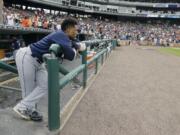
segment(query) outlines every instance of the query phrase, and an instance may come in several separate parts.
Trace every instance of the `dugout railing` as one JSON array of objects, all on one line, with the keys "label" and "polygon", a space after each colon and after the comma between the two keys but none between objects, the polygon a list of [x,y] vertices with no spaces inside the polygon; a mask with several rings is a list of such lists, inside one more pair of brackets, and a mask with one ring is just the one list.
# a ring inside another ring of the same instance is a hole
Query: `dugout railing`
[{"label": "dugout railing", "polygon": [[[115,49],[117,43],[116,40],[95,40],[93,41],[84,41],[87,47],[85,51],[81,52],[81,64],[77,67],[70,71],[69,71],[63,66],[64,65],[59,63],[57,55],[59,51],[63,51],[59,45],[55,44],[51,45],[50,50],[50,54],[45,54],[43,57],[45,63],[47,68],[48,74],[48,127],[51,132],[60,128],[60,97],[59,95],[62,89],[79,74],[82,73],[82,85],[83,89],[85,89],[87,85],[88,76],[87,73],[88,69],[88,65],[93,64],[91,63],[95,62],[95,70],[94,74],[98,74],[99,64],[104,64],[104,62],[110,54],[111,50]],[[0,68],[6,70],[10,71],[17,74],[18,73],[16,67],[12,66],[0,61]],[[92,49],[93,47],[96,52],[97,52],[95,56],[94,56],[89,60],[87,60],[87,53],[88,49]],[[65,76],[59,76],[59,73],[61,73]],[[99,62],[100,59],[100,63]]]}]

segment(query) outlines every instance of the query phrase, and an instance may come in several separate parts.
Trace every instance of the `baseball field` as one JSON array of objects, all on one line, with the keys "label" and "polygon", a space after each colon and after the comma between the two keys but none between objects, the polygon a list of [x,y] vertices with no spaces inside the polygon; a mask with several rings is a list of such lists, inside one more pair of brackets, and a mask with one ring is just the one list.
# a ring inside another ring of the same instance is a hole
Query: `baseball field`
[{"label": "baseball field", "polygon": [[169,47],[167,48],[160,48],[159,51],[163,53],[166,53],[178,56],[180,56],[180,48],[173,48]]}]

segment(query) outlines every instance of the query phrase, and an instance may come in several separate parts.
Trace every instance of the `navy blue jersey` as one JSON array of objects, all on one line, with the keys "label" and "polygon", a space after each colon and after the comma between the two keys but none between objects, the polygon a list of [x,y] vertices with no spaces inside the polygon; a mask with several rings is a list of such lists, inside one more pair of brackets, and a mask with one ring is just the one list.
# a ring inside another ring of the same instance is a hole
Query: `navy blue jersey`
[{"label": "navy blue jersey", "polygon": [[78,48],[76,44],[74,46],[74,42],[72,45],[72,42],[68,36],[61,30],[54,32],[48,35],[39,41],[30,45],[31,50],[32,52],[32,56],[35,57],[39,58],[41,61],[42,59],[43,54],[48,53],[49,53],[49,47],[54,43],[58,44],[62,47],[64,56],[65,59],[72,60],[74,59],[75,53],[72,48],[76,48],[76,49]]}]

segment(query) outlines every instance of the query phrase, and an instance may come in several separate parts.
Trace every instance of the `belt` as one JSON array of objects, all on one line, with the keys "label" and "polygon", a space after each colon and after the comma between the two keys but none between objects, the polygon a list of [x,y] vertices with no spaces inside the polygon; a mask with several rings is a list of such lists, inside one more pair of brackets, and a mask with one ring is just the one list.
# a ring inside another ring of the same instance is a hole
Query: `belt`
[{"label": "belt", "polygon": [[27,52],[34,58],[35,58],[38,63],[41,64],[44,62],[39,58],[33,55],[30,47],[28,45],[27,50]]},{"label": "belt", "polygon": [[[43,62],[43,61],[36,57],[33,58],[36,58],[36,61],[40,64],[44,63]],[[30,56],[34,57],[32,55]]]},{"label": "belt", "polygon": [[41,64],[44,62],[39,58],[35,56],[34,56],[31,54],[32,57],[35,58],[38,63]]}]

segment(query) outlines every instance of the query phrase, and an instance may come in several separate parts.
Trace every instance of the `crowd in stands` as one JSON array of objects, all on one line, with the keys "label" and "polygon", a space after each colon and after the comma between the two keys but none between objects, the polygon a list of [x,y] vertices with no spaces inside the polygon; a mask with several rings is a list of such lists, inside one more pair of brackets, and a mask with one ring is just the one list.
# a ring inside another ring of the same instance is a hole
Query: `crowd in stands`
[{"label": "crowd in stands", "polygon": [[85,19],[82,21],[80,21],[81,31],[82,32],[90,34],[93,34],[94,38],[115,38],[123,40],[143,41],[147,41],[152,42],[156,45],[168,44],[173,43],[175,43],[180,42],[179,33],[180,35],[180,27],[177,25],[171,25],[166,23],[162,23],[162,22],[156,24],[150,23],[130,22],[114,21],[106,19],[105,20],[89,19]]},{"label": "crowd in stands", "polygon": [[164,23],[155,24],[151,23],[146,24],[132,23],[125,23],[121,24],[117,24],[116,26],[117,30],[119,36],[121,36],[118,38],[131,40],[138,41],[145,41],[152,42],[156,45],[166,45],[168,46],[169,44],[179,42],[179,39],[177,39],[177,32],[179,28],[179,26],[175,25],[171,25]]},{"label": "crowd in stands", "polygon": [[4,7],[3,10],[3,23],[6,25],[12,26],[29,27],[37,28],[50,29],[56,29],[55,26],[57,26],[58,20],[53,18],[55,16],[53,16],[49,14],[45,14],[44,10],[32,10],[20,8],[6,7]]},{"label": "crowd in stands", "polygon": [[[117,21],[109,19],[99,19],[91,17],[82,17],[76,16],[76,19],[79,20],[79,33],[83,33],[89,35],[93,38],[115,38],[123,40],[145,41],[148,41],[153,42],[157,45],[175,43],[180,42],[179,35],[180,26],[174,24],[174,25],[162,22],[156,23],[145,23],[135,22],[125,21],[127,22],[121,21]],[[61,28],[60,23],[61,25],[61,21],[65,18],[70,16],[68,15],[61,15],[60,13],[55,15],[56,14],[45,13],[43,9],[39,10],[32,10],[24,9],[9,7],[4,7],[4,13],[3,11],[4,19],[4,24],[13,26],[30,27],[48,29],[56,30]]]}]

